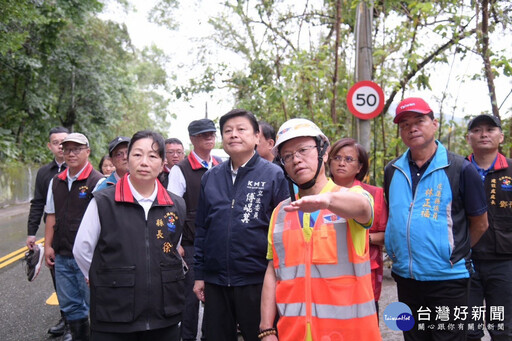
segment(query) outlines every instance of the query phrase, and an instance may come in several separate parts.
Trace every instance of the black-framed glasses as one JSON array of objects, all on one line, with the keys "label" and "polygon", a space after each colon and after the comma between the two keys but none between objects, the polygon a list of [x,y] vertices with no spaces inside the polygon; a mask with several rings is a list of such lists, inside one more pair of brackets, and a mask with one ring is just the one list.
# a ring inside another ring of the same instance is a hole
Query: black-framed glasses
[{"label": "black-framed glasses", "polygon": [[295,156],[301,159],[306,156],[315,148],[316,148],[316,145],[311,145],[309,146],[304,146],[300,148],[293,152],[284,154],[280,158],[282,164],[285,165],[291,162]]},{"label": "black-framed glasses", "polygon": [[64,148],[63,150],[63,154],[67,155],[71,153],[75,154],[73,155],[77,155],[83,150],[88,148],[86,147],[77,147],[73,148]]},{"label": "black-framed glasses", "polygon": [[345,163],[350,164],[356,161],[359,162],[359,160],[354,158],[350,156],[343,156],[337,155],[333,157],[332,160],[337,162],[340,163],[343,161],[345,161]]}]

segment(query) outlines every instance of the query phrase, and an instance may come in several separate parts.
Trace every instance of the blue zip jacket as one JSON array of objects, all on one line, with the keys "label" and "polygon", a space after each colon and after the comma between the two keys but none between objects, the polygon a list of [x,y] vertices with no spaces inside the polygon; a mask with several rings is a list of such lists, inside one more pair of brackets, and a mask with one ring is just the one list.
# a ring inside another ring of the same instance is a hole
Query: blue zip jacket
[{"label": "blue zip jacket", "polygon": [[[407,151],[399,158],[389,163],[385,170],[385,188],[389,205],[389,217],[385,235],[386,250],[393,261],[392,271],[401,277],[424,281],[433,281],[468,278],[472,270],[470,255],[469,223],[466,217],[465,201],[460,192],[461,178],[468,176],[475,177],[476,169],[464,158],[448,151],[440,142],[436,141],[438,148],[431,162],[420,180],[414,194],[412,190],[412,183]],[[471,212],[475,215],[483,214],[486,210],[484,206],[480,212]]]},{"label": "blue zip jacket", "polygon": [[222,286],[240,286],[263,283],[264,276],[268,263],[266,256],[268,227],[273,209],[283,200],[289,197],[288,185],[281,167],[264,160],[256,152],[245,166],[238,169],[235,182],[233,185],[230,159],[209,170],[202,177],[201,186],[196,218],[196,225],[194,265],[195,279]]}]

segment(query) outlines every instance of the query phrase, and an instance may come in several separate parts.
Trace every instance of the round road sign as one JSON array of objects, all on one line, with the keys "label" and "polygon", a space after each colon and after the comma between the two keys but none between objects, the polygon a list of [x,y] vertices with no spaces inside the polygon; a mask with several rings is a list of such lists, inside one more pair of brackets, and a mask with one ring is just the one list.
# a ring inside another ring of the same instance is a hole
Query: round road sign
[{"label": "round road sign", "polygon": [[384,95],[380,86],[372,81],[360,81],[353,85],[348,92],[347,97],[347,104],[349,109],[352,114],[361,119],[366,120],[371,119],[379,115],[384,107]]}]

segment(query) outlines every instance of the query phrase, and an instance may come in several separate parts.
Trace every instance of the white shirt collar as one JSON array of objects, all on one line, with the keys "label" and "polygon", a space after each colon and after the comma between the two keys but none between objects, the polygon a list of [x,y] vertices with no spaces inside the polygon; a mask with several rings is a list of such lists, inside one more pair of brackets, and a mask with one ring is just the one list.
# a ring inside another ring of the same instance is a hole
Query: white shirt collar
[{"label": "white shirt collar", "polygon": [[128,177],[128,183],[132,194],[134,198],[135,199],[139,202],[150,202],[152,203],[156,199],[158,188],[157,184],[155,179],[155,187],[153,192],[148,198],[144,198],[135,188],[132,184],[130,178],[130,174]]}]

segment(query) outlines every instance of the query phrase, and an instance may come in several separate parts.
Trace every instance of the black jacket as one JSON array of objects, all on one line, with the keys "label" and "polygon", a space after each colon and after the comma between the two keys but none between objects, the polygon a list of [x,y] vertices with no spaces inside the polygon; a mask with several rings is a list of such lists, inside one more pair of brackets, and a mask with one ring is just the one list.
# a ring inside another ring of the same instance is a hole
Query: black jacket
[{"label": "black jacket", "polygon": [[[183,199],[185,200],[187,208],[187,217],[185,223],[182,242],[183,246],[194,246],[195,228],[195,221],[201,183],[201,179],[207,170],[196,158],[192,152],[187,157],[175,166],[179,167],[185,179],[186,185],[186,189],[183,195]],[[219,158],[212,156],[212,166],[216,166],[223,161]]]},{"label": "black jacket", "polygon": [[179,323],[184,305],[184,272],[182,260],[176,248],[182,232],[185,214],[185,204],[183,199],[167,191],[159,182],[157,196],[150,209],[146,220],[144,210],[132,196],[126,175],[115,185],[94,193],[98,208],[101,230],[93,256],[89,273],[90,283],[90,308],[91,328],[96,331],[124,333],[157,329],[166,327]]},{"label": "black jacket", "polygon": [[36,235],[40,225],[46,203],[49,184],[52,178],[67,167],[64,163],[60,168],[54,159],[53,161],[41,167],[38,171],[36,177],[34,193],[30,208],[27,226],[27,235],[32,236]]},{"label": "black jacket", "polygon": [[217,166],[210,169],[202,176],[200,195],[196,218],[196,225],[194,265],[195,279],[222,286],[241,286],[263,283],[264,274],[268,264],[266,257],[268,243],[267,238],[269,222],[274,208],[283,200],[289,197],[288,185],[283,172],[279,167],[263,159],[256,152],[245,166],[238,169],[235,183],[233,185],[231,169],[231,160],[226,161]]},{"label": "black jacket", "polygon": [[69,257],[73,257],[72,251],[77,232],[86,209],[92,197],[92,192],[98,181],[103,178],[104,175],[93,169],[92,165],[89,162],[80,175],[73,183],[70,191],[68,188],[67,169],[54,177],[52,186],[55,209],[55,217],[54,234],[52,246],[56,254]]},{"label": "black jacket", "polygon": [[[499,153],[497,159],[493,167],[485,177],[484,186],[488,202],[488,217],[489,227],[487,230],[472,250],[472,258],[476,259],[491,260],[497,260],[512,259],[512,160]],[[471,161],[472,155],[469,158]]]}]

